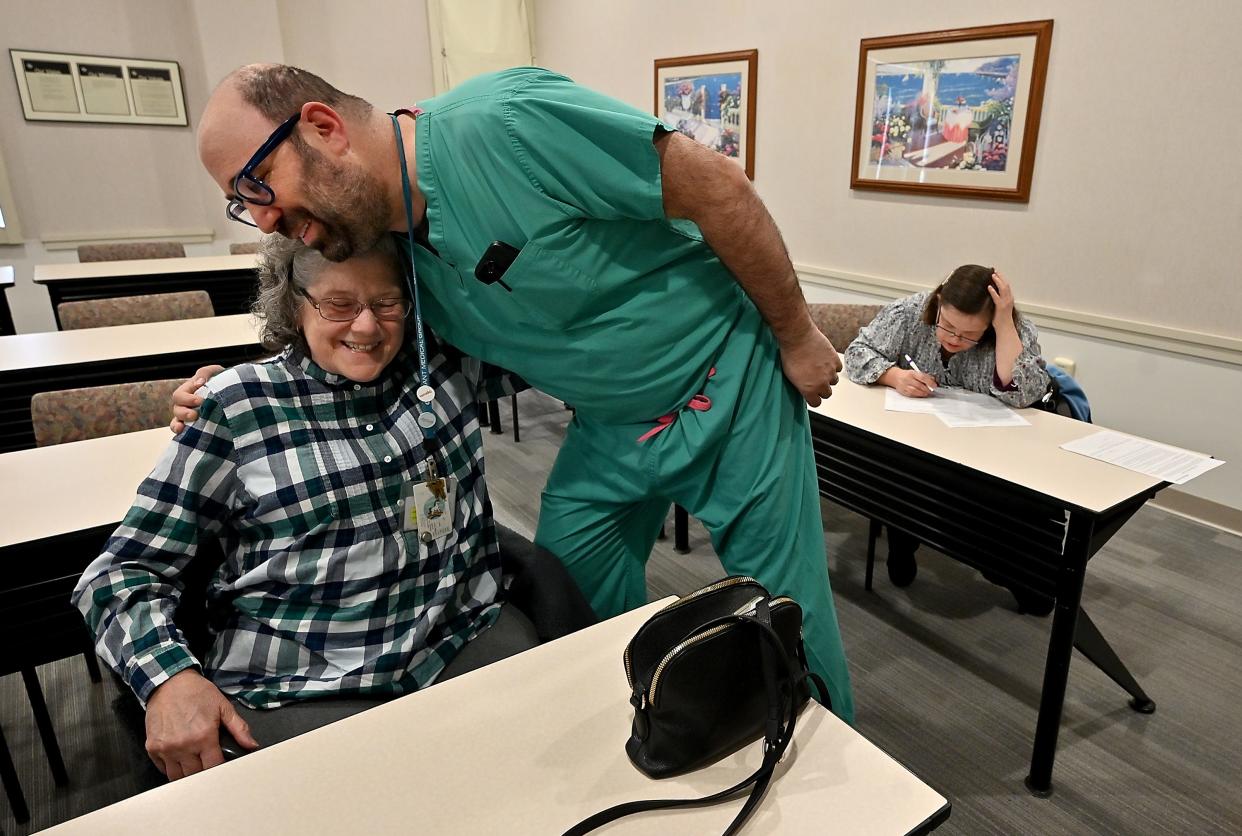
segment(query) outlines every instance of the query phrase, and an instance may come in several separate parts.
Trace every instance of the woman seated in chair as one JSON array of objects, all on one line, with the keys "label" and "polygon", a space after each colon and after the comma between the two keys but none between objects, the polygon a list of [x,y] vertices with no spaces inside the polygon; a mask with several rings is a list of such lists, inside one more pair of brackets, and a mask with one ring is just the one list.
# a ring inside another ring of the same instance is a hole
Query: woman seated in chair
[{"label": "woman seated in chair", "polygon": [[[953,386],[993,396],[1011,407],[1029,407],[1048,391],[1049,377],[1042,362],[1036,327],[1016,310],[1013,291],[1007,280],[992,268],[967,264],[959,267],[933,291],[914,294],[887,304],[846,349],[843,360],[845,372],[854,383],[887,385],[908,397],[929,397],[940,386]],[[889,527],[888,576],[896,586],[908,586],[918,573],[914,555],[917,539]],[[1022,610],[1047,614],[1052,601],[1019,588],[1011,588]]]},{"label": "woman seated in chair", "polygon": [[[264,344],[282,353],[270,360],[236,366],[207,381],[197,417],[172,443],[144,483],[124,521],[78,583],[73,598],[96,636],[99,654],[146,705],[147,752],[169,780],[221,763],[221,726],[245,748],[272,743],[537,644],[532,624],[511,605],[501,605],[501,561],[485,482],[476,401],[508,394],[523,383],[496,375],[484,378],[479,364],[426,334],[424,370],[411,297],[404,292],[399,256],[388,236],[370,253],[336,265],[298,242],[271,235],[264,243],[255,313],[262,322]],[[215,634],[209,650],[197,657],[174,622],[186,571],[212,537],[218,539],[226,556],[207,584],[208,616]]]}]

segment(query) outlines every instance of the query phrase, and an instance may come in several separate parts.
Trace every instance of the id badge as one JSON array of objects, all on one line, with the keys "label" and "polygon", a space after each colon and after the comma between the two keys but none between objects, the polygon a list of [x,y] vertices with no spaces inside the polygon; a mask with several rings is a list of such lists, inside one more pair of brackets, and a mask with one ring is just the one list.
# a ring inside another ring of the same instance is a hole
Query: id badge
[{"label": "id badge", "polygon": [[426,542],[446,536],[452,531],[457,480],[450,476],[448,479],[436,479],[426,482],[421,481],[408,483],[403,490],[402,503],[402,529],[406,532],[418,532],[419,539]]}]

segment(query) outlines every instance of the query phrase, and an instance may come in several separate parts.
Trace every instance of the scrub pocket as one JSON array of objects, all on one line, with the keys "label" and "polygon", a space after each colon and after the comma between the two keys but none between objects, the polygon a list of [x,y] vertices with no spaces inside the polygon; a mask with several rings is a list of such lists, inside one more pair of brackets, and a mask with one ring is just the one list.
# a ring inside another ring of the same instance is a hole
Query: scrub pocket
[{"label": "scrub pocket", "polygon": [[590,304],[598,298],[595,278],[583,271],[564,252],[550,249],[539,241],[532,240],[524,246],[501,280],[512,289],[507,291],[496,282],[489,290],[511,296],[511,302],[521,310],[521,318],[535,325],[561,330],[576,324]]}]

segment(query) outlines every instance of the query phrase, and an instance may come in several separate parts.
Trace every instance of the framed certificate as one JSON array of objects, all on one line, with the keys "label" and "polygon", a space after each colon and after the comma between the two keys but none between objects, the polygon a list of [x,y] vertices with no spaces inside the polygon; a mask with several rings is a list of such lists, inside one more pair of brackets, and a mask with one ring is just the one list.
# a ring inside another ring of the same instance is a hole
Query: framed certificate
[{"label": "framed certificate", "polygon": [[180,68],[177,62],[57,53],[10,49],[10,56],[25,118],[30,121],[89,122],[182,126],[188,126]]}]

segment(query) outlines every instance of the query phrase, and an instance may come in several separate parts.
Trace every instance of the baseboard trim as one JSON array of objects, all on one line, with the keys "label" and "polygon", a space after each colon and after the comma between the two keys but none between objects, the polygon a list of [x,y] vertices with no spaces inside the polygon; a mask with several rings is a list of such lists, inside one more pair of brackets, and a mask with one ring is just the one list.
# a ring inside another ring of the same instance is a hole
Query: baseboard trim
[{"label": "baseboard trim", "polygon": [[1154,506],[1194,521],[1202,523],[1227,533],[1242,537],[1242,510],[1196,496],[1174,489],[1166,489],[1158,494],[1150,503]]},{"label": "baseboard trim", "polygon": [[[1086,336],[1114,342],[1242,366],[1242,339],[1235,338],[1051,307],[1022,303],[1020,308],[1040,328],[1078,336]],[[795,269],[801,282],[888,299],[893,299],[931,288],[924,285],[881,277],[837,271],[811,265],[795,264]]]}]

